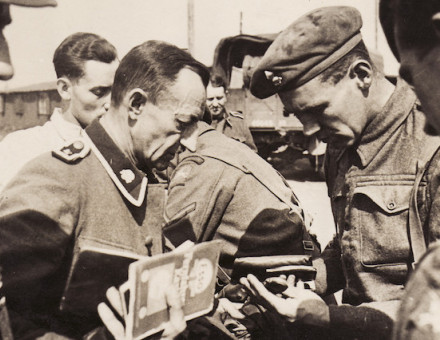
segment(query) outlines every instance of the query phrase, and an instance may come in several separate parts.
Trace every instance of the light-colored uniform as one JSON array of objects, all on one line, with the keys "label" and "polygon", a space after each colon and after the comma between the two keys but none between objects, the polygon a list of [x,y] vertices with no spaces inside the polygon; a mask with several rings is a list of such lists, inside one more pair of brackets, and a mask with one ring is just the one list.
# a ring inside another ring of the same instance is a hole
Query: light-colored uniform
[{"label": "light-colored uniform", "polygon": [[49,121],[42,126],[38,126],[13,132],[7,135],[0,143],[0,192],[4,187],[18,172],[26,163],[38,156],[46,152],[59,148],[67,142],[81,136],[82,130],[80,126],[67,121],[62,117],[61,109],[56,108],[53,113]]}]

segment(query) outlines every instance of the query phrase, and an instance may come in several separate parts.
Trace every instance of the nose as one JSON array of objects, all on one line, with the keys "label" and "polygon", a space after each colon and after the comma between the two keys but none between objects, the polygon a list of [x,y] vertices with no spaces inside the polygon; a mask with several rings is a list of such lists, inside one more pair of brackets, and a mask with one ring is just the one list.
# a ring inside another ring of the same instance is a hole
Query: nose
[{"label": "nose", "polygon": [[194,152],[196,151],[196,147],[198,134],[198,129],[197,124],[193,124],[193,125],[184,130],[181,135],[180,144],[190,151]]}]

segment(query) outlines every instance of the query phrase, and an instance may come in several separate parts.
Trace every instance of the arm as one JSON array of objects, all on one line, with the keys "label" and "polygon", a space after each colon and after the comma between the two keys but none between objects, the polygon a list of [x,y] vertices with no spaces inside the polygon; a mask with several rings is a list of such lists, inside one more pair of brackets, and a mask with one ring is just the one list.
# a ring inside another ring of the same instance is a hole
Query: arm
[{"label": "arm", "polygon": [[[64,282],[57,281],[67,273],[60,272],[60,266],[71,243],[71,238],[77,214],[77,192],[62,180],[63,174],[47,164],[49,157],[41,161],[36,160],[24,168],[9,184],[3,191],[0,203],[0,265],[2,269],[5,293],[8,305],[11,311],[11,319],[15,332],[19,332],[20,328],[30,331],[32,321],[34,308],[49,309],[48,305],[57,303],[55,292],[55,288],[63,286]],[[42,308],[42,300],[46,308]]]},{"label": "arm", "polygon": [[345,284],[345,280],[341,263],[341,253],[338,239],[336,235],[324,250],[319,257],[313,259],[313,267],[317,268],[317,273],[315,281],[316,287],[316,291],[319,295],[323,296],[331,294],[343,288]]},{"label": "arm", "polygon": [[369,304],[359,306],[341,305],[340,306],[334,305],[327,306],[324,301],[320,299],[318,295],[309,290],[296,287],[290,287],[283,293],[284,297],[280,297],[269,292],[260,281],[252,275],[248,275],[247,278],[243,278],[239,281],[245,286],[256,300],[256,301],[268,309],[276,312],[288,322],[292,322],[299,321],[305,325],[321,327],[327,329],[332,336],[354,336],[362,338],[375,339],[390,338],[393,324],[393,320],[385,310],[396,310],[399,303],[398,301],[391,301],[380,303],[379,305]]},{"label": "arm", "polygon": [[[230,200],[233,192],[224,187],[225,172],[226,170],[222,163],[211,159],[204,159],[198,156],[192,156],[184,159],[180,162],[171,177],[165,211],[166,225],[164,229],[164,234],[176,247],[188,239],[195,242],[200,242],[205,240],[212,239],[221,221],[222,215]],[[230,185],[233,185],[234,179],[230,178]]]}]

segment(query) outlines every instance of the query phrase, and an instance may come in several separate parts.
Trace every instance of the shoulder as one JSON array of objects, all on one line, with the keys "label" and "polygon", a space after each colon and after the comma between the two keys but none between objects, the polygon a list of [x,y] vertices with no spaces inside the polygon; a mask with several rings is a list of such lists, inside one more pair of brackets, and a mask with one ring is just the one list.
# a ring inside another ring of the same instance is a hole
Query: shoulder
[{"label": "shoulder", "polygon": [[66,163],[71,164],[76,163],[80,161],[89,155],[90,151],[90,147],[86,141],[82,138],[79,137],[75,139],[65,143],[62,147],[54,149],[51,154],[56,158]]},{"label": "shoulder", "polygon": [[244,120],[244,117],[243,112],[239,111],[229,111],[229,117],[234,118],[241,120]]}]

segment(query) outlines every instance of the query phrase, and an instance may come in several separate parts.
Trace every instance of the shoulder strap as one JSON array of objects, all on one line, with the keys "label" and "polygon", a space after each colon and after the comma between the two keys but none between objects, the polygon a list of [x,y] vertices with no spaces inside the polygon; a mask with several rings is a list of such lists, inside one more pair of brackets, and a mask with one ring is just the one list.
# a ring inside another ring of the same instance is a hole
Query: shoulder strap
[{"label": "shoulder strap", "polygon": [[[415,181],[411,195],[409,206],[408,220],[409,236],[410,247],[411,247],[413,257],[412,268],[414,269],[415,266],[426,251],[427,247],[426,240],[425,240],[422,222],[419,215],[417,197],[418,188],[428,167],[430,165],[433,158],[432,156],[439,150],[440,150],[436,144],[435,151],[433,147],[428,146],[422,154],[431,156],[428,162],[423,166],[418,167]],[[425,157],[420,158],[426,161]]]}]

